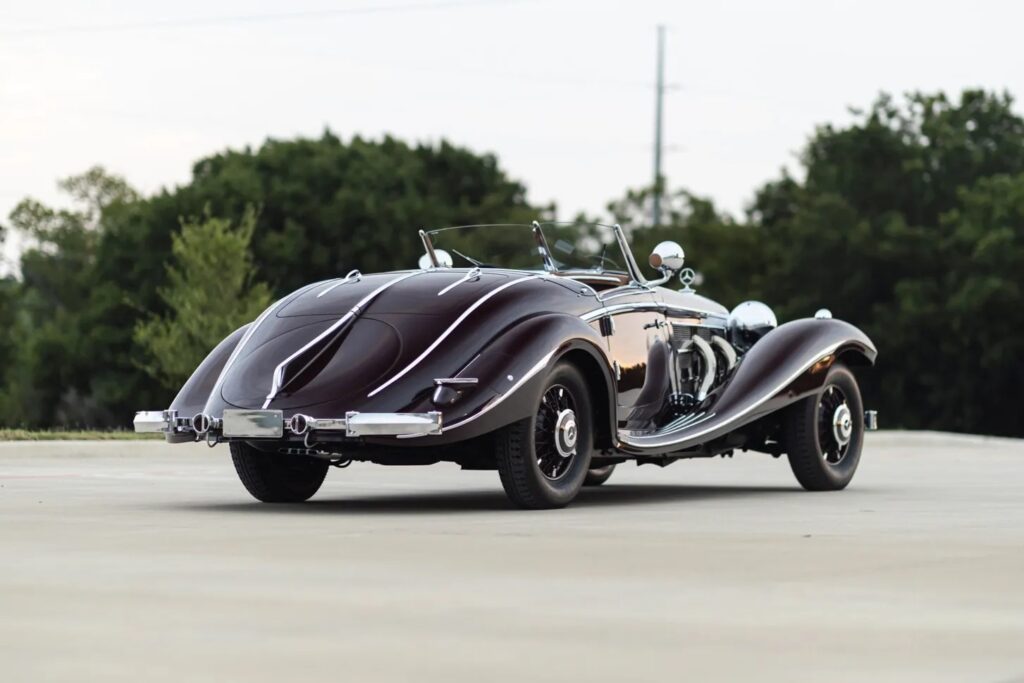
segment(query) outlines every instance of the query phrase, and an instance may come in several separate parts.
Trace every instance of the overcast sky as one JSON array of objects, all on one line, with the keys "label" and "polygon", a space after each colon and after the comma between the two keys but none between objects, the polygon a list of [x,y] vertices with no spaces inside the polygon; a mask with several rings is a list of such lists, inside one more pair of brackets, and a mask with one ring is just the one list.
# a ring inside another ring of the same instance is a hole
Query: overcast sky
[{"label": "overcast sky", "polygon": [[1020,2],[778,1],[748,0],[729,2],[538,0],[296,0],[292,2],[183,0],[172,3],[131,0],[0,1],[0,217],[25,195],[58,202],[55,180],[100,163],[145,192],[188,181],[193,161],[224,148],[259,144],[267,137],[318,136],[326,126],[344,137],[390,134],[412,141],[447,139],[479,151],[495,152],[508,173],[526,183],[532,202],[556,201],[562,216],[597,211],[625,190],[651,181],[656,24],[667,24],[666,80],[675,86],[665,100],[666,174],[671,185],[708,195],[730,212],[739,213],[755,187],[788,165],[816,124],[848,121],[847,105],[867,105],[879,91],[947,90],[978,86],[1024,94],[1024,63],[1019,42],[1024,10]]}]

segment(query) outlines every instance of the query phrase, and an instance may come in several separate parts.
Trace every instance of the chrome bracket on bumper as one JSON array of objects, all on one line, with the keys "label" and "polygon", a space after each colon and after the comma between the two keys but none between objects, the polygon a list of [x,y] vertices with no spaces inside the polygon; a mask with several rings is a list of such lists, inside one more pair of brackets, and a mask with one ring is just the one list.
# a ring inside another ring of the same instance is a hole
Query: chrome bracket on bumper
[{"label": "chrome bracket on bumper", "polygon": [[874,410],[866,410],[864,416],[864,425],[866,431],[874,431],[878,430],[878,411]]},{"label": "chrome bracket on bumper", "polygon": [[348,412],[345,419],[347,434],[351,436],[391,436],[414,435],[431,435],[442,434],[442,414],[438,411],[431,411],[426,413],[370,413]]},{"label": "chrome bracket on bumper", "polygon": [[166,410],[162,411],[137,411],[133,421],[134,432],[139,433],[161,433],[170,434],[191,431],[189,419],[179,417],[176,410]]}]

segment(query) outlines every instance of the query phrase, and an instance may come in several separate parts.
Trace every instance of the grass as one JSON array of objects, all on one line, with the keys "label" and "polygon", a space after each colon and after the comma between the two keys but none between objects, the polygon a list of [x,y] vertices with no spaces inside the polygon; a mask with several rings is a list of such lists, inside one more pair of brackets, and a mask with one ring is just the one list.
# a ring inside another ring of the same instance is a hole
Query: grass
[{"label": "grass", "polygon": [[31,441],[70,440],[133,440],[144,439],[151,440],[156,439],[163,440],[163,434],[155,433],[136,434],[130,431],[121,431],[51,430],[4,429],[0,429],[0,441]]}]

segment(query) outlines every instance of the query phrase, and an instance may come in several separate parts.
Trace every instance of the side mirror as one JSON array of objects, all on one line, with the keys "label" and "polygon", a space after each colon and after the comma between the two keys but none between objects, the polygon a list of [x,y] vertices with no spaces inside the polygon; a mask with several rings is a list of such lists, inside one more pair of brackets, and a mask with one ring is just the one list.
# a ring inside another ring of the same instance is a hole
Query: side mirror
[{"label": "side mirror", "polygon": [[685,255],[682,248],[678,243],[671,241],[663,241],[656,246],[649,257],[649,262],[651,266],[666,276],[670,276],[679,271],[684,267]]}]

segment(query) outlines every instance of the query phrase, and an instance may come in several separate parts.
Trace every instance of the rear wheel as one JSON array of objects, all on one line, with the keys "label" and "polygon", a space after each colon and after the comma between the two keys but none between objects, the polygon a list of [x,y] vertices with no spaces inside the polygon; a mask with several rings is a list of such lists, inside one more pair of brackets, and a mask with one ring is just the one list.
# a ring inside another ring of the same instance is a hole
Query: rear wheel
[{"label": "rear wheel", "polygon": [[534,415],[504,428],[496,434],[496,459],[501,482],[510,500],[519,507],[535,509],[563,507],[573,500],[580,490],[589,468],[593,439],[593,425],[591,405],[586,383],[578,369],[567,363],[559,363],[549,375]]},{"label": "rear wheel", "polygon": [[834,364],[830,370],[824,385],[820,391],[789,408],[784,427],[784,439],[791,468],[798,481],[805,489],[819,491],[843,489],[849,484],[858,466],[863,443],[864,427],[864,410],[858,385],[853,374],[843,364]]},{"label": "rear wheel", "polygon": [[601,467],[592,468],[588,470],[584,480],[583,485],[589,487],[602,485],[610,478],[615,468],[615,463]]},{"label": "rear wheel", "polygon": [[231,442],[230,447],[233,462],[240,480],[251,495],[262,502],[271,503],[293,503],[306,501],[317,492],[325,478],[329,465],[328,461],[309,457],[282,455],[262,451],[242,442]]}]

